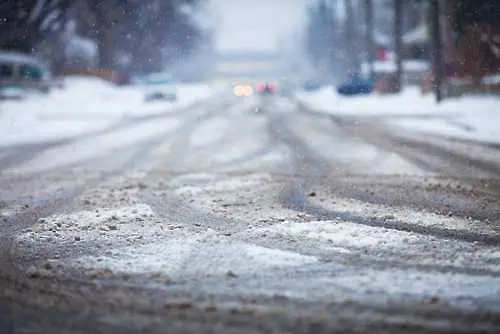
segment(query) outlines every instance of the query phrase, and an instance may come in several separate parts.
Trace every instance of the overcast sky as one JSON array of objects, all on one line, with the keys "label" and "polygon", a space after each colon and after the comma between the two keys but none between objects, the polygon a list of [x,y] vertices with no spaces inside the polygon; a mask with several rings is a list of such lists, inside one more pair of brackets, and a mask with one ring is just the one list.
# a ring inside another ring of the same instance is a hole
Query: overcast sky
[{"label": "overcast sky", "polygon": [[217,34],[216,41],[218,50],[241,50],[270,49],[274,48],[277,39],[284,35],[288,35],[293,34],[300,30],[304,19],[305,12],[305,7],[309,0],[211,0],[210,11],[213,21],[213,25]]}]

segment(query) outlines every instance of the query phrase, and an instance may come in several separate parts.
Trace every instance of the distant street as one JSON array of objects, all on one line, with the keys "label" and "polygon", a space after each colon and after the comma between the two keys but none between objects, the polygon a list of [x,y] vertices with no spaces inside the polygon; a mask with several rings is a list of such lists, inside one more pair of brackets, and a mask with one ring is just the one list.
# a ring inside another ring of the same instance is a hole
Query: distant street
[{"label": "distant street", "polygon": [[372,332],[401,333],[465,332],[498,333],[500,322],[500,146],[410,132],[380,118],[327,114],[309,107],[295,99],[278,96],[239,99],[223,92],[205,101],[170,112],[124,118],[105,129],[71,138],[31,144],[18,144],[0,148],[0,333],[109,333],[329,333]]}]

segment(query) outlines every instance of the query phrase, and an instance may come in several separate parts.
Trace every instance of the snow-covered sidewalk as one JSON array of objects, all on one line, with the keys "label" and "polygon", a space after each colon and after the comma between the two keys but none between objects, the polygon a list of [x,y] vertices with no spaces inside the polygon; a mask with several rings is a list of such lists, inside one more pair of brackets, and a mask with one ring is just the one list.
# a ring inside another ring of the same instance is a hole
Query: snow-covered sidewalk
[{"label": "snow-covered sidewalk", "polygon": [[366,96],[352,97],[339,96],[331,86],[314,93],[301,93],[297,96],[305,105],[314,110],[337,115],[385,118],[388,123],[413,131],[494,143],[500,143],[500,97],[492,96],[469,96],[447,100],[437,105],[432,94],[422,95],[418,88],[408,88],[403,93],[396,95],[380,95],[374,94]]},{"label": "snow-covered sidewalk", "polygon": [[177,102],[144,102],[145,86],[138,86],[118,87],[101,79],[75,76],[66,78],[64,88],[60,90],[56,88],[48,95],[33,95],[24,100],[18,101],[12,100],[0,101],[0,146],[57,140],[63,138],[68,138],[104,129],[129,117],[166,113],[184,108],[198,101],[208,98],[215,93],[215,89],[208,85],[175,85],[178,97]]}]

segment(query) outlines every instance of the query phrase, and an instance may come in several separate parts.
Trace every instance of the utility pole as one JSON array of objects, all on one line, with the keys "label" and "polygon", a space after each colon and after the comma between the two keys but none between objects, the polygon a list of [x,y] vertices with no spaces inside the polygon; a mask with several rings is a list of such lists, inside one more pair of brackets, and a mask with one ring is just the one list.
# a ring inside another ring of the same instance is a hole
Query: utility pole
[{"label": "utility pole", "polygon": [[346,51],[346,55],[348,59],[349,66],[348,73],[350,75],[357,75],[359,70],[359,58],[356,37],[354,17],[352,2],[352,0],[344,0],[344,2],[346,13],[346,29],[345,33],[346,39],[345,43]]},{"label": "utility pole", "polygon": [[374,62],[375,58],[374,35],[374,23],[373,4],[373,0],[365,0],[366,29],[366,45],[367,57],[369,68],[369,77],[372,82],[375,78]]},{"label": "utility pole", "polygon": [[393,0],[394,16],[394,36],[395,40],[396,62],[396,78],[395,86],[396,92],[400,92],[402,90],[403,66],[402,60],[403,56],[403,42],[402,37],[403,29],[402,25],[403,21],[403,0]]},{"label": "utility pole", "polygon": [[434,81],[434,86],[436,101],[437,103],[441,102],[443,98],[442,93],[443,72],[442,51],[441,35],[440,12],[440,5],[439,0],[431,0],[430,11],[431,11],[432,33],[433,55]]}]

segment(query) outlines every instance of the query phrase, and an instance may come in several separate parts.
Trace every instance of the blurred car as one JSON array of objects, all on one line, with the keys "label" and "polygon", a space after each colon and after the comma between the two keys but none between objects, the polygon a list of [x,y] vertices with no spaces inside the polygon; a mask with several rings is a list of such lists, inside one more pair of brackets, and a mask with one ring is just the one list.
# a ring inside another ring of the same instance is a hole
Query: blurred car
[{"label": "blurred car", "polygon": [[37,92],[48,93],[52,85],[51,74],[47,66],[40,60],[32,56],[24,54],[11,52],[0,52],[0,98],[5,99],[9,99],[13,98],[18,99],[22,98],[31,92]]},{"label": "blurred car", "polygon": [[364,95],[372,93],[374,86],[372,81],[364,78],[358,75],[355,75],[344,82],[337,87],[337,92],[342,95],[351,96],[360,95]]},{"label": "blurred car", "polygon": [[154,101],[162,100],[164,101],[173,102],[177,100],[177,93],[176,89],[174,85],[174,80],[171,74],[163,72],[158,72],[147,75],[139,79],[139,82],[143,83],[146,87],[145,100],[149,102]]},{"label": "blurred car", "polygon": [[254,94],[254,90],[255,91],[252,85],[248,84],[236,84],[233,88],[233,94],[238,97],[248,97]]}]

